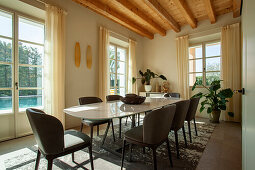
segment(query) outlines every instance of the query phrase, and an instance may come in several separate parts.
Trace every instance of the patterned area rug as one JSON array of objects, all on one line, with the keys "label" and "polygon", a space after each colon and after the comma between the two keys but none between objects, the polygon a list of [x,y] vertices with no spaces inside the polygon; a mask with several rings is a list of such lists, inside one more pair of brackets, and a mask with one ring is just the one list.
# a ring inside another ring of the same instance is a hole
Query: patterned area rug
[{"label": "patterned area rug", "polygon": [[[185,148],[183,136],[181,129],[178,133],[179,137],[180,151],[180,159],[177,159],[176,156],[174,134],[172,131],[169,136],[174,167],[173,169],[195,169],[202,155],[208,141],[216,125],[206,122],[197,122],[198,136],[195,136],[194,127],[191,123],[192,135],[192,143],[189,142],[189,140],[187,124],[185,122],[186,135],[189,147]],[[15,169],[19,169],[23,170],[34,169],[35,163],[36,154],[37,146],[32,146],[30,147],[19,150],[0,156],[0,169],[4,169],[8,170]],[[94,137],[93,148],[93,153],[94,163],[95,169],[112,170],[116,169],[120,169],[121,162],[121,158],[106,151],[100,147],[103,136],[103,132],[101,132],[101,135]],[[71,159],[71,155],[67,155],[54,160],[53,169],[90,169],[90,165],[88,151],[87,149],[75,152],[75,159],[76,163],[73,163]],[[142,149],[134,145],[132,152],[132,161],[130,162],[126,160],[124,165],[125,169],[135,170],[146,169],[152,169],[152,151],[146,148],[146,152],[147,153],[143,154]],[[171,169],[166,148],[166,144],[162,144],[157,150],[157,155],[158,169],[162,170],[167,169]],[[115,125],[114,128],[115,132],[116,142],[113,142],[111,127],[109,130],[104,146],[114,150],[119,149],[122,145],[122,139],[118,139],[118,125]],[[47,161],[42,157],[40,163],[39,169],[46,169],[47,165]],[[122,129],[123,133],[131,128],[129,123],[127,126],[123,124]],[[125,154],[128,158],[128,149]]]}]

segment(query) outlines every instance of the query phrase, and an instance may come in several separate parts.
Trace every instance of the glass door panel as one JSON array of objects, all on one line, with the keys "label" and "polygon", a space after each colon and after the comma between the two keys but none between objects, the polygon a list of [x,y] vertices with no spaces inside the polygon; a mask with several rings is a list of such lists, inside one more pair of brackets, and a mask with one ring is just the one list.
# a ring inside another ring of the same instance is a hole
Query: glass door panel
[{"label": "glass door panel", "polygon": [[126,68],[127,62],[127,49],[114,44],[110,44],[109,49],[109,64],[110,82],[110,92],[108,92],[112,95],[115,94],[125,96],[126,90],[126,82],[127,77],[126,72],[127,66]]},{"label": "glass door panel", "polygon": [[0,65],[0,141],[12,138],[16,137],[15,136],[14,114],[14,94],[13,83],[14,79],[13,75],[14,75],[13,44],[13,16],[11,13],[5,12],[0,10]]},{"label": "glass door panel", "polygon": [[[18,99],[16,100],[17,106],[16,124],[17,128],[17,136],[21,136],[32,132],[26,115],[25,110],[30,107],[36,108],[43,109],[43,66],[44,44],[44,25],[36,21],[33,21],[29,19],[21,17],[18,17],[18,62],[16,62],[16,69],[17,67],[16,77],[17,79],[15,81],[18,86],[18,90],[16,90],[16,95]],[[20,120],[24,120],[21,124]]]}]

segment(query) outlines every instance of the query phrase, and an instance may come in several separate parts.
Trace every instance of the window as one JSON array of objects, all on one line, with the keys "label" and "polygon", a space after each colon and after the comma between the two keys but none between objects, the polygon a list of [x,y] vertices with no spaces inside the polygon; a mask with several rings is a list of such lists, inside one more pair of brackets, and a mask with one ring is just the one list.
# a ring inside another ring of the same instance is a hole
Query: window
[{"label": "window", "polygon": [[124,96],[126,94],[127,82],[127,48],[114,44],[111,43],[109,47],[109,68],[110,86],[110,93],[111,95],[116,94]]},{"label": "window", "polygon": [[221,45],[219,41],[214,41],[216,42],[207,42],[195,45],[196,46],[191,46],[189,49],[189,86],[193,86],[193,85],[197,79],[199,85],[203,84],[207,86],[211,84],[211,82],[215,80],[219,80],[221,77],[221,71],[220,73],[221,67]]},{"label": "window", "polygon": [[0,113],[6,113],[13,112],[13,110],[22,111],[29,107],[42,107],[43,103],[42,99],[43,89],[42,85],[44,46],[44,23],[21,16],[15,13],[8,12],[0,10],[0,82]]},{"label": "window", "polygon": [[19,56],[19,61],[18,65],[19,69],[19,109],[30,107],[35,107],[42,106],[42,80],[43,66],[44,44],[44,25],[35,21],[30,20],[25,18],[19,17],[18,26],[19,24],[18,35],[18,44],[19,48],[18,52]]}]

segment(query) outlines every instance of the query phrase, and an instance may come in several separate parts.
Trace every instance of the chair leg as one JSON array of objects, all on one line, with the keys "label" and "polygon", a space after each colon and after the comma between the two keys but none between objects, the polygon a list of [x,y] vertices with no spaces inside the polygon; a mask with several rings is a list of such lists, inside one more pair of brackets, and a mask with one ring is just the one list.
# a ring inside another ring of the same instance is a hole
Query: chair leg
[{"label": "chair leg", "polygon": [[130,120],[132,120],[131,127],[132,128],[136,126],[136,121],[135,123],[136,119],[136,115],[132,115],[132,119]]},{"label": "chair leg", "polygon": [[140,124],[140,113],[138,113],[138,127]]},{"label": "chair leg", "polygon": [[38,170],[40,159],[41,153],[39,149],[38,148],[36,161],[35,168],[35,170]]},{"label": "chair leg", "polygon": [[97,136],[99,136],[99,125],[97,125]]},{"label": "chair leg", "polygon": [[173,167],[173,163],[171,153],[169,141],[168,139],[166,140],[168,152],[170,164],[172,168]]},{"label": "chair leg", "polygon": [[89,147],[89,153],[90,159],[91,169],[94,170],[93,160],[92,151],[92,142],[91,145]]},{"label": "chair leg", "polygon": [[122,122],[122,118],[119,118],[119,138],[121,138],[121,128],[122,130],[121,126]]},{"label": "chair leg", "polygon": [[180,159],[179,152],[179,146],[178,139],[178,135],[177,131],[174,131],[175,135],[176,148],[177,154],[177,158]]},{"label": "chair leg", "polygon": [[183,126],[182,128],[184,140],[185,142],[185,146],[187,149],[187,142],[186,138],[185,127]]},{"label": "chair leg", "polygon": [[52,170],[53,163],[53,159],[48,159],[48,166],[47,170]]},{"label": "chair leg", "polygon": [[125,125],[127,126],[128,117],[126,117],[126,120]]},{"label": "chair leg", "polygon": [[194,124],[196,136],[198,136],[196,124],[195,117],[194,119]]},{"label": "chair leg", "polygon": [[115,143],[115,138],[114,129],[113,120],[111,120],[112,129],[113,139]]},{"label": "chair leg", "polygon": [[72,154],[72,162],[74,162],[75,164],[74,157],[74,151]]},{"label": "chair leg", "polygon": [[91,133],[90,131],[91,142],[92,144],[93,138],[93,126],[90,126]]},{"label": "chair leg", "polygon": [[157,170],[157,165],[156,152],[156,148],[152,148],[153,152],[153,160],[154,170]]},{"label": "chair leg", "polygon": [[190,121],[186,121],[188,122],[188,127],[190,140],[190,143],[192,143],[191,128],[190,125]]},{"label": "chair leg", "polygon": [[121,170],[123,169],[124,160],[125,152],[126,140],[124,138],[123,143],[122,156]]},{"label": "chair leg", "polygon": [[109,128],[110,126],[110,122],[108,122],[108,124],[103,138],[102,145],[104,145],[105,140],[108,133]]},{"label": "chair leg", "polygon": [[80,132],[82,132],[83,128],[83,123],[81,123]]},{"label": "chair leg", "polygon": [[129,147],[129,160],[131,163],[132,157],[132,144],[130,142]]}]

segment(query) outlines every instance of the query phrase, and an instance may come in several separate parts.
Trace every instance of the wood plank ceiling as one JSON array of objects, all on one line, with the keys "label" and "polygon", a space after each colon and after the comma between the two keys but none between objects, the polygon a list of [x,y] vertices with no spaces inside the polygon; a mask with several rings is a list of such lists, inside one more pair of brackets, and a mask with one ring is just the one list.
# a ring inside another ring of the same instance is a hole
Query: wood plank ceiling
[{"label": "wood plank ceiling", "polygon": [[165,36],[167,30],[172,30],[176,32],[180,32],[182,26],[189,24],[193,29],[197,27],[197,22],[203,20],[209,19],[212,24],[217,22],[217,16],[227,14],[225,13],[233,12],[233,17],[239,17],[241,13],[241,6],[242,0],[72,0],[94,11],[99,14],[104,16],[135,32],[140,35],[147,38],[152,39],[154,38],[154,34],[158,33],[163,36]]}]

